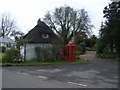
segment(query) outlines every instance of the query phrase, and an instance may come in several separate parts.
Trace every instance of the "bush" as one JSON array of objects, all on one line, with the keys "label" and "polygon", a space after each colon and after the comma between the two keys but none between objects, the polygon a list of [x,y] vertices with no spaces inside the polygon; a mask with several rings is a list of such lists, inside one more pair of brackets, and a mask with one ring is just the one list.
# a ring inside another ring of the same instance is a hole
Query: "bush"
[{"label": "bush", "polygon": [[86,43],[84,41],[80,43],[79,47],[76,48],[80,51],[80,54],[85,54],[86,50]]},{"label": "bush", "polygon": [[106,59],[120,59],[120,56],[113,54],[97,54],[97,58],[98,57]]},{"label": "bush", "polygon": [[104,53],[108,53],[109,51],[109,46],[106,44],[107,43],[103,41],[105,40],[100,39],[97,41],[96,48],[96,53],[99,54]]},{"label": "bush", "polygon": [[48,48],[36,47],[35,50],[38,62],[39,61],[44,61],[48,60],[48,56],[50,60],[50,58],[49,55],[50,57],[49,53],[50,55],[50,48],[46,47]]},{"label": "bush", "polygon": [[41,46],[37,47],[36,46],[35,50],[38,62],[39,61],[54,61],[59,60],[61,56],[60,55],[59,50],[60,52],[60,48],[56,46],[52,47],[39,47]]},{"label": "bush", "polygon": [[6,48],[7,47],[2,46],[1,48],[0,46],[0,52],[5,52]]},{"label": "bush", "polygon": [[53,46],[52,48],[51,46],[52,56],[54,61],[57,60],[65,59],[65,56],[63,56],[66,54],[64,49],[63,48],[64,54],[64,55],[60,55],[60,50],[62,49],[58,46]]},{"label": "bush", "polygon": [[18,51],[12,48],[10,50],[6,51],[5,55],[2,57],[2,62],[5,63],[14,62],[14,61],[18,56]]}]

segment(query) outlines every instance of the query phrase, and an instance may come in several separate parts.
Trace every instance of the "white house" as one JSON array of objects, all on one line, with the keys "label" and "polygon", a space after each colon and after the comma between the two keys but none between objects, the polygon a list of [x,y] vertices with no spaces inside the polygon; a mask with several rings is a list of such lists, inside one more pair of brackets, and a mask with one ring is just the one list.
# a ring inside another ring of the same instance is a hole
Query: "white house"
[{"label": "white house", "polygon": [[43,22],[39,19],[36,26],[31,30],[24,36],[24,39],[29,41],[21,51],[21,53],[24,57],[24,59],[29,60],[34,59],[32,58],[36,58],[36,57],[35,50],[34,52],[35,47],[39,46],[44,47],[48,47],[53,45],[53,44],[57,45],[55,44],[60,44],[61,42],[61,41],[55,33]]},{"label": "white house", "polygon": [[6,47],[10,47],[15,45],[15,43],[10,37],[6,36],[3,37],[2,35],[0,38],[0,44],[1,48],[2,46]]}]

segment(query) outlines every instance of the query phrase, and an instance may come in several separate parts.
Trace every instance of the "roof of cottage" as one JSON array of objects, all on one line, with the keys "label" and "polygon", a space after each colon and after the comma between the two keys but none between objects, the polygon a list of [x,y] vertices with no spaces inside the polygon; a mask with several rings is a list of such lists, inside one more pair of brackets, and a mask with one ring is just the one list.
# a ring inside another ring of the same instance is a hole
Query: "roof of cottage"
[{"label": "roof of cottage", "polygon": [[30,41],[28,42],[31,43],[45,43],[56,44],[60,44],[61,42],[60,38],[49,28],[46,24],[39,19],[36,26],[26,34],[23,38]]}]

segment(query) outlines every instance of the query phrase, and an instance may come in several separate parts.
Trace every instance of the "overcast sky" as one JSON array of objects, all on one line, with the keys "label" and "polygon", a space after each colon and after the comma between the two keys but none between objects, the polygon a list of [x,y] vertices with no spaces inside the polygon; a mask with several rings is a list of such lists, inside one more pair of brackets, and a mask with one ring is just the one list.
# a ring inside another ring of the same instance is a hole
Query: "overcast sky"
[{"label": "overcast sky", "polygon": [[99,29],[102,21],[104,21],[103,15],[103,11],[104,7],[108,5],[111,1],[109,0],[0,0],[0,16],[3,13],[7,12],[11,12],[9,13],[14,16],[22,32],[26,33],[33,28],[36,24],[38,19],[41,18],[41,21],[47,11],[54,11],[55,8],[58,7],[66,5],[70,5],[69,6],[74,8],[75,9],[80,9],[84,8],[88,13],[88,15],[89,15],[92,22],[92,24],[96,27],[93,30],[93,34],[98,35]]}]

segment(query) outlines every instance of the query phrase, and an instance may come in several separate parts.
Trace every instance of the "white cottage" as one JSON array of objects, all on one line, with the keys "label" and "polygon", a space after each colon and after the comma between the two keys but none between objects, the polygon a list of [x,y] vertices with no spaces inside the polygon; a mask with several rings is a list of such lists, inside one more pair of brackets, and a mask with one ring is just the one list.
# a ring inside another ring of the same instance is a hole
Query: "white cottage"
[{"label": "white cottage", "polygon": [[30,60],[34,58],[36,58],[35,52],[34,48],[35,50],[35,47],[39,46],[44,47],[52,46],[54,44],[60,44],[61,42],[61,41],[55,33],[43,22],[39,19],[36,26],[31,30],[24,36],[24,39],[29,41],[26,45],[21,51],[21,53],[24,57],[26,60]]},{"label": "white cottage", "polygon": [[2,37],[4,36],[0,37],[0,46],[2,47],[3,46],[8,48],[15,45],[15,43],[10,37],[6,36]]}]

